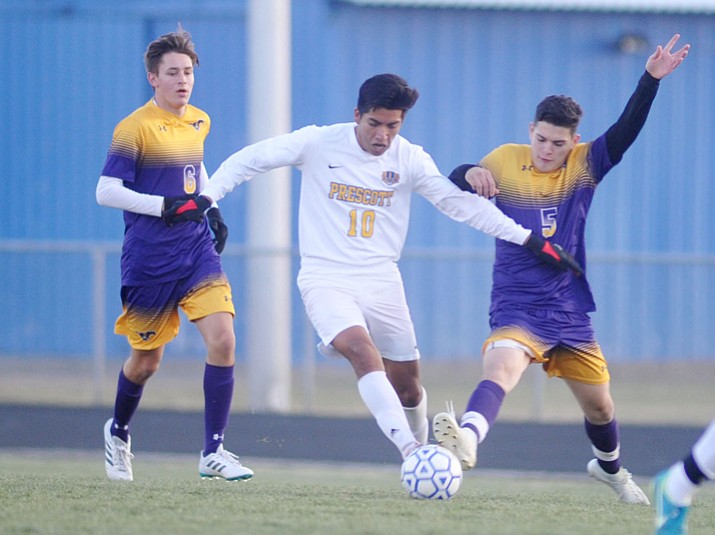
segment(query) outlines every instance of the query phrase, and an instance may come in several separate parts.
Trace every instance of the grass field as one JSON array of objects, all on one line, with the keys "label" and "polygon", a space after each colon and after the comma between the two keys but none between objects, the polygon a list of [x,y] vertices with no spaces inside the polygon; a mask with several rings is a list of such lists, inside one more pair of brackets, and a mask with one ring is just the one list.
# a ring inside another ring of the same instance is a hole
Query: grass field
[{"label": "grass field", "polygon": [[[400,488],[398,467],[261,461],[250,463],[257,475],[250,481],[237,483],[198,479],[194,456],[159,457],[145,454],[135,459],[135,482],[127,484],[105,480],[100,452],[37,453],[39,452],[0,452],[0,533],[5,535],[48,534],[201,534],[345,534],[530,535],[649,535],[654,515],[650,507],[621,505],[609,489],[583,475],[560,475],[474,472],[467,473],[459,494],[450,502],[428,502],[409,499]],[[691,535],[715,533],[715,488],[705,487],[698,496],[690,517]]]},{"label": "grass field", "polygon": [[[105,480],[100,452],[0,451],[0,535],[129,534],[277,534],[502,535],[649,535],[654,515],[651,508],[618,504],[611,490],[583,474],[497,473],[479,470],[467,473],[458,497],[449,502],[422,502],[408,499],[399,485],[399,466],[351,465],[250,460],[257,477],[245,483],[200,480],[196,474],[196,457],[140,454],[134,461],[136,481],[125,485]],[[613,389],[620,422],[704,425],[715,415],[715,399],[712,394],[715,361],[666,364],[612,365]],[[0,378],[0,402],[80,406],[94,405],[91,361],[42,361],[4,358]],[[499,416],[503,420],[538,420],[546,422],[580,422],[581,412],[561,380],[545,380],[534,366],[507,400]],[[344,366],[318,366],[312,400],[307,398],[300,369],[294,374],[294,412],[321,415],[366,416],[351,371]],[[146,392],[141,407],[189,410],[201,410],[201,360],[189,361],[166,361]],[[422,375],[430,397],[430,413],[442,410],[444,400],[453,399],[456,407],[462,407],[479,377],[478,362],[426,363]],[[691,535],[715,534],[715,485],[709,485],[699,493],[690,518]],[[111,406],[120,362],[109,362],[101,404]],[[245,370],[238,369],[234,411],[249,411]]]}]

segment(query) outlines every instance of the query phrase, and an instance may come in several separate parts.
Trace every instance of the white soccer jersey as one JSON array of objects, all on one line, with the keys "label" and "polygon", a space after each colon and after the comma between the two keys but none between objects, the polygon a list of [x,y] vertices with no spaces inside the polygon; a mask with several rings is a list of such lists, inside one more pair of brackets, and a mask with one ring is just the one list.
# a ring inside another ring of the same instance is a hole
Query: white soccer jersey
[{"label": "white soccer jersey", "polygon": [[230,156],[213,175],[203,193],[217,202],[236,186],[258,174],[283,166],[294,166],[302,172],[299,214],[299,242],[302,270],[384,270],[399,259],[408,230],[412,191],[422,195],[446,215],[495,237],[519,244],[524,243],[530,232],[503,214],[489,201],[479,196],[462,191],[440,173],[430,154],[400,136],[396,136],[388,150],[380,156],[372,155],[359,146],[355,132],[355,123],[343,123],[323,127],[309,126],[250,145]]}]

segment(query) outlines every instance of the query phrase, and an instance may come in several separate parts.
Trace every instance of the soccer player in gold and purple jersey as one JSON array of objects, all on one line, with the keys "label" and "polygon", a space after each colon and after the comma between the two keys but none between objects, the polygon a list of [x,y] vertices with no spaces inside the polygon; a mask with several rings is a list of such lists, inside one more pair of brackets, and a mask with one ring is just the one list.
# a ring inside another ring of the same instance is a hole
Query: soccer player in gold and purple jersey
[{"label": "soccer player in gold and purple jersey", "polygon": [[210,128],[209,115],[189,103],[194,83],[194,67],[199,64],[191,36],[180,27],[176,32],[164,35],[149,44],[144,57],[148,80],[155,92],[153,98],[124,119],[116,126],[107,158],[97,186],[97,203],[124,210],[125,230],[121,261],[121,295],[123,310],[115,325],[115,332],[127,337],[132,352],[120,371],[113,416],[104,425],[106,474],[111,480],[133,481],[131,442],[128,425],[138,406],[146,383],[159,367],[166,344],[175,338],[179,330],[179,306],[197,327],[206,344],[207,354],[203,380],[205,400],[205,427],[204,446],[199,463],[199,475],[234,480],[251,478],[253,472],[241,464],[236,456],[224,449],[223,439],[228,420],[234,386],[235,336],[233,328],[234,310],[230,285],[222,270],[219,254],[226,243],[227,229],[216,206],[212,206],[192,219],[169,224],[162,215],[176,200],[195,198],[208,178],[203,163],[204,142]]},{"label": "soccer player in gold and purple jersey", "polygon": [[[436,414],[433,424],[436,440],[456,452],[466,470],[476,466],[477,445],[486,438],[506,395],[517,385],[530,363],[542,363],[548,375],[564,378],[584,413],[586,430],[595,458],[588,463],[587,470],[592,477],[609,485],[624,503],[649,504],[648,499],[620,462],[619,432],[609,388],[610,377],[606,361],[594,334],[589,314],[595,307],[585,272],[558,271],[543,263],[539,264],[512,244],[497,239],[490,313],[491,333],[483,347],[483,378],[472,394],[459,426],[452,411]],[[583,111],[572,98],[562,95],[545,97],[537,107],[528,145],[506,144],[492,151],[476,165],[466,164],[455,169],[450,177],[460,188],[487,197],[496,197],[496,206],[516,221],[542,236],[558,243],[585,269],[586,263],[584,232],[586,218],[595,189],[610,169],[620,161],[643,127],[662,78],[674,71],[688,55],[690,44],[675,52],[671,51],[680,36],[676,34],[665,46],[658,46],[646,63],[646,69],[620,118],[602,135],[590,143],[581,143],[577,128]]]}]

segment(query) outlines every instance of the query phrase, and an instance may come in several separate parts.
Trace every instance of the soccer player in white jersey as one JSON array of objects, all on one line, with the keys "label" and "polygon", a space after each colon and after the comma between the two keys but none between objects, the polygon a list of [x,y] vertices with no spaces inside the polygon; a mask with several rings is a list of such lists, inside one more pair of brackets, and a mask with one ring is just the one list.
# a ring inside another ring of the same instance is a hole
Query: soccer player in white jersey
[{"label": "soccer player in white jersey", "polygon": [[154,90],[154,97],[117,125],[96,192],[98,204],[124,210],[125,229],[121,263],[123,312],[116,321],[115,332],[126,335],[132,352],[119,373],[114,413],[104,426],[106,474],[112,480],[133,481],[133,473],[129,424],[139,404],[146,383],[159,367],[166,346],[179,332],[179,306],[197,327],[206,343],[207,353],[203,379],[205,402],[204,448],[199,461],[199,474],[203,477],[218,477],[230,480],[249,479],[254,473],[239,462],[238,458],[223,447],[224,431],[228,422],[234,384],[235,338],[233,327],[234,310],[229,282],[222,270],[219,255],[225,244],[228,231],[216,206],[192,220],[169,225],[162,221],[163,208],[172,205],[175,199],[195,197],[207,175],[202,161],[204,142],[210,128],[210,119],[206,113],[188,104],[194,83],[194,66],[199,63],[191,36],[179,26],[177,32],[166,34],[149,44],[144,57],[148,80]]},{"label": "soccer player in white jersey", "polygon": [[231,189],[259,174],[284,166],[296,166],[302,173],[299,213],[299,237],[301,260],[298,284],[308,315],[321,340],[321,352],[344,356],[351,364],[356,375],[359,394],[382,430],[404,457],[428,439],[427,396],[420,382],[416,338],[397,264],[406,238],[413,191],[425,197],[441,212],[490,235],[520,245],[526,244],[537,256],[564,269],[579,269],[571,257],[506,217],[487,200],[461,191],[439,172],[431,156],[399,135],[406,114],[418,99],[418,92],[395,74],[380,74],[365,81],[360,88],[353,122],[320,127],[312,125],[250,145],[229,157],[219,168],[197,199],[178,201],[166,211],[169,221],[181,221],[202,212],[214,201],[222,199]]},{"label": "soccer player in white jersey", "polygon": [[656,511],[655,528],[654,535],[686,535],[688,531],[687,526],[687,519],[693,498],[697,490],[704,482],[715,479],[715,420],[713,420],[701,436],[695,443],[687,456],[656,476],[654,484],[654,499]]}]

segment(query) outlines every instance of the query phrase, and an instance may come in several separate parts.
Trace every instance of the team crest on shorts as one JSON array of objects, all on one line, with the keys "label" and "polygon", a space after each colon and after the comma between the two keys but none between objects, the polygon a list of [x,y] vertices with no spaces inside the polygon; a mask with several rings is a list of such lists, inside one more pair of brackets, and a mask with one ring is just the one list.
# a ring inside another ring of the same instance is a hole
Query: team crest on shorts
[{"label": "team crest on shorts", "polygon": [[391,186],[396,185],[399,181],[400,177],[398,173],[391,171],[384,171],[382,174],[382,180],[386,185]]}]

